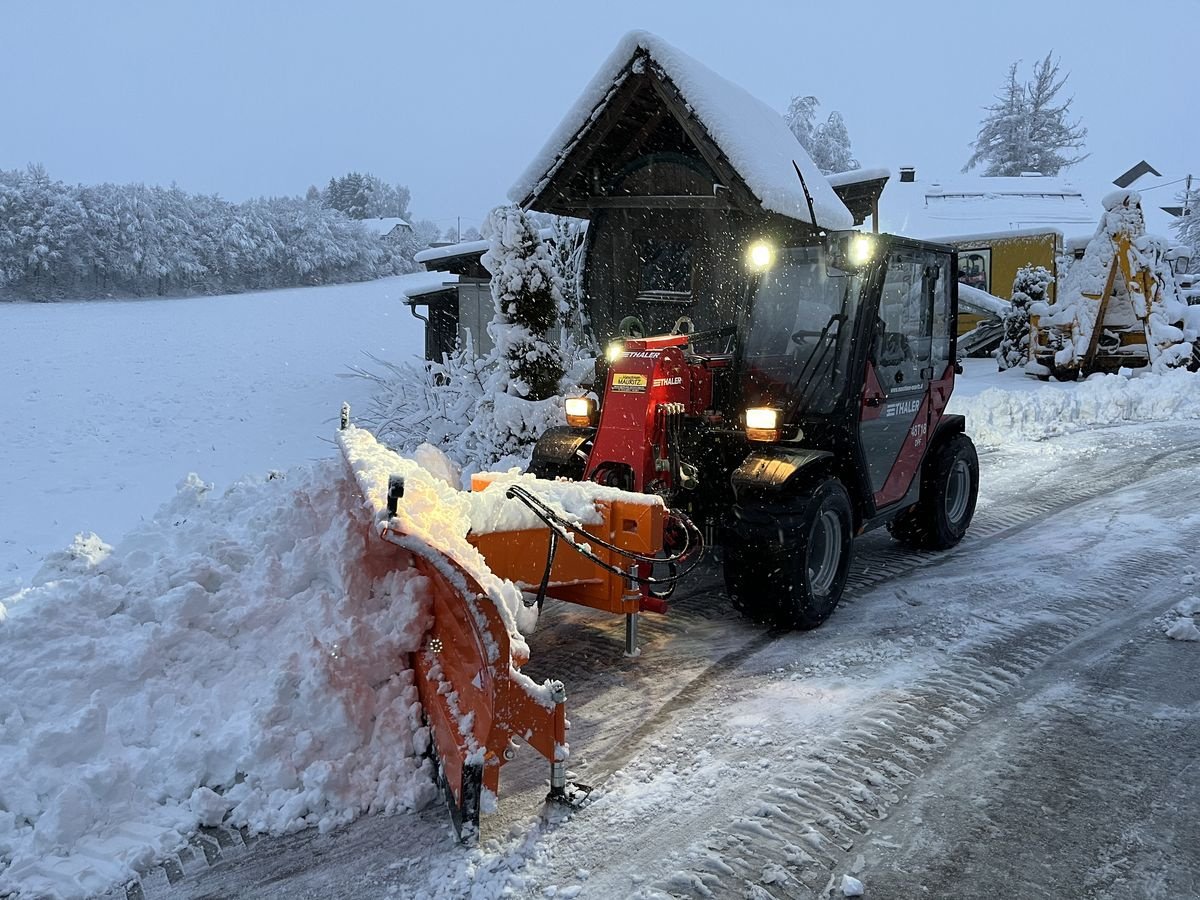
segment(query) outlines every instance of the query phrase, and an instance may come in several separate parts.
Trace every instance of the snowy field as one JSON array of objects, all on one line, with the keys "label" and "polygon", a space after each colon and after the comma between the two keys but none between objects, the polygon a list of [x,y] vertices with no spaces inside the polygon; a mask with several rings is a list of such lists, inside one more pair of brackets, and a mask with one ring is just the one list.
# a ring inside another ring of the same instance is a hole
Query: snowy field
[{"label": "snowy field", "polygon": [[[606,781],[591,810],[566,823],[526,818],[546,789],[515,769],[490,840],[473,852],[454,846],[433,797],[409,678],[393,661],[418,641],[425,599],[417,579],[363,580],[354,497],[330,439],[342,399],[361,404],[367,383],[339,376],[366,351],[393,360],[418,352],[422,333],[390,282],[161,302],[0,307],[1,410],[11,431],[0,452],[5,468],[0,595],[0,895],[85,897],[150,867],[200,827],[224,823],[286,839],[195,884],[195,896],[727,896],[730,877],[738,896],[802,896],[847,875],[872,883],[870,867],[912,846],[942,855],[956,828],[1046,829],[1034,806],[1026,819],[978,823],[978,806],[918,814],[940,782],[919,782],[906,830],[881,828],[846,811],[846,802],[887,812],[898,783],[944,766],[957,789],[983,796],[996,785],[963,754],[864,762],[855,777],[836,771],[843,796],[811,808],[769,789],[768,770],[799,784],[820,776],[833,750],[811,735],[861,735],[881,727],[896,730],[917,754],[996,707],[1030,720],[1063,753],[1082,753],[1068,721],[1046,724],[1051,711],[1089,711],[1086,685],[1044,684],[1011,709],[999,697],[1097,625],[1117,647],[1160,640],[1190,653],[1197,565],[1200,410],[1200,376],[1104,377],[1068,386],[995,371],[992,361],[969,361],[953,401],[982,448],[983,485],[976,525],[964,548],[928,574],[903,569],[884,587],[870,561],[896,554],[882,535],[863,552],[852,600],[819,632],[771,640],[727,611],[691,618],[686,598],[675,619],[648,621],[644,659],[598,662],[608,626],[557,611],[530,637],[533,670],[567,677],[583,775]],[[1156,695],[1153,701],[1174,755],[1195,754],[1195,719]],[[930,721],[895,711],[895,697],[937,695],[962,703]],[[717,679],[669,716],[672,692],[737,659],[738,680]],[[1177,795],[1192,824],[1196,791],[1146,770],[1142,781]],[[744,865],[746,835],[781,842],[766,861]],[[1010,736],[971,731],[980,752],[999,755]],[[1075,651],[1064,663],[1068,680],[1100,659]],[[668,842],[638,838],[657,820],[672,822]],[[1033,800],[1001,779],[1014,795],[996,799],[1019,811]],[[1050,809],[1063,785],[1047,782],[1037,802]],[[917,879],[939,896],[936,866]],[[618,669],[647,707],[609,678]],[[1052,872],[1042,880],[1060,892],[1071,880]],[[642,734],[639,753],[621,749],[631,732]],[[1128,765],[1149,745],[1130,737]],[[892,867],[896,897],[918,882],[896,876]],[[1095,786],[1102,788],[1104,755],[1096,749]],[[274,857],[289,868],[286,879],[268,871]],[[941,668],[964,659],[953,678]]]},{"label": "snowy field", "polygon": [[32,575],[44,554],[67,546],[76,532],[93,531],[110,541],[128,531],[174,493],[174,486],[192,472],[223,490],[238,478],[329,456],[341,401],[359,402],[368,389],[361,379],[339,377],[349,365],[366,363],[364,351],[394,361],[423,351],[423,326],[401,305],[394,278],[358,284],[213,297],[141,301],[0,305],[0,418],[8,429],[0,454],[6,477],[0,484],[0,588]]}]

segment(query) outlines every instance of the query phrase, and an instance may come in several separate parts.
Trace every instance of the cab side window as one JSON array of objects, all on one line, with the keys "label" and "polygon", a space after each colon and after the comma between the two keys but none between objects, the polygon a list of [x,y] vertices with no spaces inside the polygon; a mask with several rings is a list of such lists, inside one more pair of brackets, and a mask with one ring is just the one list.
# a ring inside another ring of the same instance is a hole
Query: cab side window
[{"label": "cab side window", "polygon": [[920,258],[913,254],[896,249],[889,257],[880,301],[879,318],[873,353],[880,380],[886,388],[918,382],[923,357],[928,358],[928,343],[922,341],[922,335],[929,333],[922,327],[928,314],[922,308],[924,273]]}]

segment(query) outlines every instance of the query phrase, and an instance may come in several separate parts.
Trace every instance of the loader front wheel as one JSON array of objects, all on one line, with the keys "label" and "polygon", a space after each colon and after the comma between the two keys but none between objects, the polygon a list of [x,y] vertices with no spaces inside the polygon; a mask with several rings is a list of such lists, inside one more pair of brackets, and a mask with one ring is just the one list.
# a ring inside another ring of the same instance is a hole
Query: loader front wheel
[{"label": "loader front wheel", "polygon": [[849,495],[837,478],[826,478],[796,498],[788,510],[736,507],[732,521],[724,530],[725,582],[733,606],[754,620],[782,628],[809,630],[821,625],[835,610],[844,589],[852,554],[852,516]]},{"label": "loader front wheel", "polygon": [[977,501],[979,478],[978,457],[973,443],[967,435],[959,433],[942,442],[931,450],[923,465],[920,499],[888,525],[888,529],[897,540],[919,549],[932,550],[946,550],[960,542],[971,521]]}]

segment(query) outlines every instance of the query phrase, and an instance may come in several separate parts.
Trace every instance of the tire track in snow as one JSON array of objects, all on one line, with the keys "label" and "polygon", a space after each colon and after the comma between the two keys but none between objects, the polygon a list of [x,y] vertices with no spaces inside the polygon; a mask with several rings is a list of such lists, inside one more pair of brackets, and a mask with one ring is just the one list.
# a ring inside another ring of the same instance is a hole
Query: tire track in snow
[{"label": "tire track in snow", "polygon": [[[687,708],[727,677],[732,668],[788,635],[763,629],[736,616],[724,594],[718,572],[706,572],[703,585],[674,601],[667,617],[644,617],[643,638],[647,648],[636,660],[623,657],[618,619],[559,605],[553,610],[551,627],[531,635],[531,662],[525,669],[536,678],[555,677],[567,684],[572,745],[596,751],[577,777],[595,787],[643,751],[645,743],[675,715]],[[1164,464],[1200,464],[1200,449],[1189,442],[1148,455],[1140,466],[1120,466],[1106,478],[1067,478],[1067,485],[1033,498],[1021,494],[1022,506],[1016,510],[997,502],[977,517],[963,542],[948,552],[936,553],[907,550],[883,533],[871,535],[875,542],[856,553],[842,606],[852,606],[869,590],[912,573],[934,569],[995,542],[1010,539],[1053,516],[1085,503],[1133,486],[1160,473]],[[531,771],[510,765],[501,810],[493,819],[503,830],[535,806],[545,791],[541,766]],[[642,703],[630,703],[622,711],[589,717],[586,701],[618,686],[637,692]],[[579,637],[580,620],[587,622],[587,637]],[[583,708],[574,704],[584,697]]]},{"label": "tire track in snow", "polygon": [[[1124,601],[1103,596],[1113,572],[1126,570],[1133,556],[1105,565],[1105,571],[1080,582],[1076,590],[1015,621],[1002,632],[954,659],[953,669],[936,670],[881,704],[874,705],[818,748],[791,762],[774,754],[765,786],[744,800],[730,821],[703,831],[682,854],[672,853],[682,830],[674,829],[649,855],[661,850],[665,862],[675,856],[679,868],[653,881],[643,896],[722,897],[773,897],[826,896],[837,876],[854,868],[851,857],[861,838],[903,798],[905,786],[915,781],[950,750],[955,741],[1021,685],[1025,677],[1078,638],[1083,629],[1095,626],[1099,615],[1121,608]],[[1154,574],[1125,579],[1129,591],[1148,591],[1158,580]]]}]

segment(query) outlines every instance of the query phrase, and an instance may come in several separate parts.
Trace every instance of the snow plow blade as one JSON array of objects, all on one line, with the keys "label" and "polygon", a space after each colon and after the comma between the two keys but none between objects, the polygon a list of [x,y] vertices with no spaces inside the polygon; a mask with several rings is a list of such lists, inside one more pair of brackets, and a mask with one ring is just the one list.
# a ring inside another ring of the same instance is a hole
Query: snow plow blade
[{"label": "snow plow blade", "polygon": [[519,671],[528,659],[528,649],[506,605],[520,601],[520,590],[492,574],[480,554],[461,536],[453,537],[449,528],[438,530],[454,493],[415,464],[385,449],[367,432],[344,422],[337,441],[369,515],[363,558],[372,578],[382,578],[395,569],[414,567],[427,579],[431,621],[422,648],[410,656],[416,683],[430,733],[440,781],[461,840],[477,838],[480,813],[498,794],[500,767],[513,756],[516,738],[530,745],[551,763],[551,798],[567,797],[565,690],[560,681],[536,683]]}]

